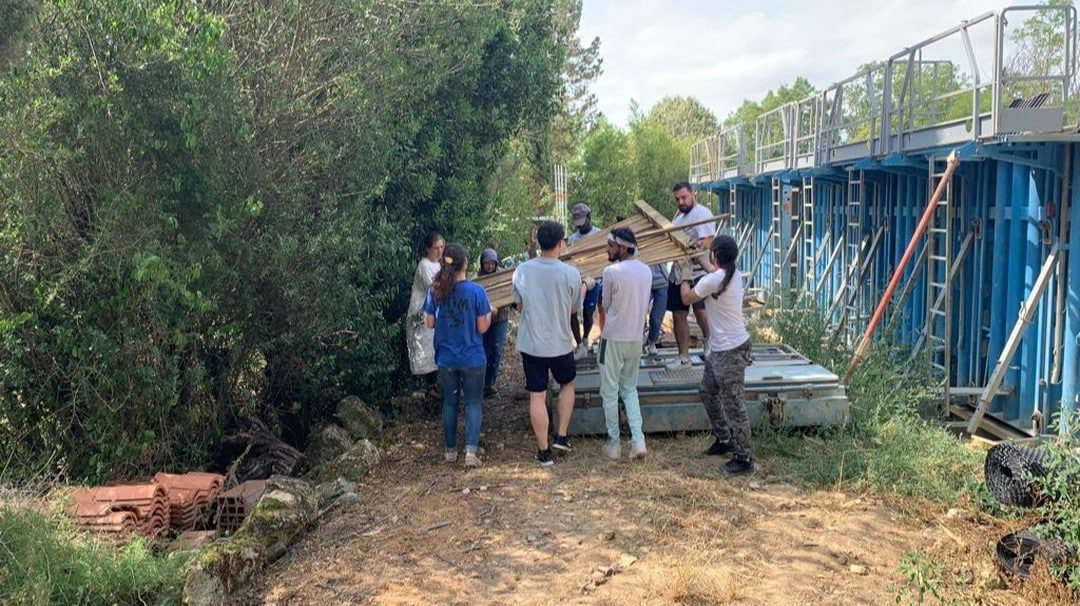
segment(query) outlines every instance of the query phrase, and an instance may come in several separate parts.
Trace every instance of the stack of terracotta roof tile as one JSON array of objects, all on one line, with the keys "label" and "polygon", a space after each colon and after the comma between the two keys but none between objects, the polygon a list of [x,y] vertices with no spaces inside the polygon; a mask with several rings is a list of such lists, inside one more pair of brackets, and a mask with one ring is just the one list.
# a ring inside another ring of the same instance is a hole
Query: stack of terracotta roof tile
[{"label": "stack of terracotta roof tile", "polygon": [[225,532],[234,532],[240,527],[246,517],[254,508],[259,499],[266,491],[266,480],[249,480],[221,494],[217,501],[216,515],[219,529]]},{"label": "stack of terracotta roof tile", "polygon": [[224,476],[218,474],[198,472],[190,472],[185,474],[175,474],[159,473],[154,476],[154,482],[166,487],[170,509],[170,523],[172,529],[181,532],[208,528],[211,508],[217,500],[224,482]]},{"label": "stack of terracotta roof tile", "polygon": [[69,508],[78,518],[80,524],[94,531],[122,535],[136,531],[150,538],[159,538],[168,534],[170,513],[166,487],[158,484],[145,484],[106,486],[74,490],[72,494],[73,503]]}]

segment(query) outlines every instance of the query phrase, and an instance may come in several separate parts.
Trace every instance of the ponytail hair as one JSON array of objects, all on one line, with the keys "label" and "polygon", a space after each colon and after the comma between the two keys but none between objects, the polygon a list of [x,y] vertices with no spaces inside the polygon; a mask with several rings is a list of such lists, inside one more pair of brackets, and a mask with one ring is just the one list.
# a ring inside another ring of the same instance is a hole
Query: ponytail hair
[{"label": "ponytail hair", "polygon": [[725,275],[722,281],[720,288],[712,297],[717,298],[726,291],[734,275],[736,268],[736,263],[739,253],[738,244],[731,236],[725,235],[720,235],[713,240],[710,246],[710,251],[716,257],[717,265],[725,271]]},{"label": "ponytail hair", "polygon": [[440,303],[446,300],[453,291],[456,281],[456,274],[465,269],[468,261],[468,251],[463,245],[452,243],[446,246],[440,265],[440,269],[433,281],[432,287],[435,301]]}]

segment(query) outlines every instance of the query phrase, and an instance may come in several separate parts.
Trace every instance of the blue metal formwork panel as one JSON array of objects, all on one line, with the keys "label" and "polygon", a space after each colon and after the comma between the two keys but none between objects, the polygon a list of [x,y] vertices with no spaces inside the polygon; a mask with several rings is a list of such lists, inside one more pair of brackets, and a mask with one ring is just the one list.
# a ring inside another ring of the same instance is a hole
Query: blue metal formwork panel
[{"label": "blue metal formwork panel", "polygon": [[[754,345],[753,352],[754,363],[746,369],[747,406],[752,422],[767,421],[775,426],[794,427],[840,425],[847,421],[849,408],[846,392],[836,375],[809,360],[787,345]],[[676,350],[666,349],[657,358],[643,357],[638,376],[638,389],[645,433],[709,430],[709,421],[700,402],[699,391],[703,373],[700,350],[694,351],[692,368],[669,370],[663,364],[672,361],[677,354]],[[595,435],[607,433],[600,393],[600,376],[594,363],[584,360],[575,381],[575,407],[569,431],[576,435]],[[551,401],[552,405],[558,393],[558,386],[553,386]]]}]

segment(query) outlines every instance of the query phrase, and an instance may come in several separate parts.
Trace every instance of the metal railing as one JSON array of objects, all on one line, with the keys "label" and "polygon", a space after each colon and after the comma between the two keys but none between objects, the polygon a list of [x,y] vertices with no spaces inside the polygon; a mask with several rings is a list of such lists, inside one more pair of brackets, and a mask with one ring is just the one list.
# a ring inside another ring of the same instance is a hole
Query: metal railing
[{"label": "metal railing", "polygon": [[720,134],[695,142],[691,148],[691,163],[689,177],[689,183],[700,183],[712,181],[718,178],[719,164]]},{"label": "metal railing", "polygon": [[[1060,134],[1065,125],[1077,63],[1077,8],[1067,5],[1013,6],[976,16],[874,64],[808,98],[764,112],[754,122],[737,125],[695,145],[690,176],[701,175],[701,180],[728,179],[826,165],[842,165],[859,159],[932,150],[969,141],[1000,139],[1020,134]],[[1062,60],[1056,65],[1039,67],[1004,65],[1009,19],[1023,23],[1017,14],[1042,17],[1041,24],[1050,23],[1062,48],[1049,49]]]}]

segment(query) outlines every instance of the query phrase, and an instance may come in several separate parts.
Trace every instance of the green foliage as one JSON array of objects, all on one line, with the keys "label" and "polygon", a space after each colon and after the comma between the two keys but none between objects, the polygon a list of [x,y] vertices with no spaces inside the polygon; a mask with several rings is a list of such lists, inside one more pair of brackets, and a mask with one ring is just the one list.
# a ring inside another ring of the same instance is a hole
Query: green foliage
[{"label": "green foliage", "polygon": [[[1078,455],[1080,443],[1076,436],[1067,432],[1046,444],[1044,462],[1048,474],[1032,479],[1039,488],[1041,497],[1036,508],[1036,515],[1043,521],[1034,529],[1041,537],[1061,540],[1075,549],[1080,548],[1080,459]],[[1080,590],[1080,562],[1074,561],[1065,570],[1055,571],[1062,574],[1071,588]],[[1076,427],[1077,415],[1063,417],[1066,427]]]},{"label": "green foliage", "polygon": [[571,171],[574,176],[573,190],[573,200],[583,199],[589,203],[595,222],[602,225],[613,223],[617,216],[629,215],[634,199],[634,188],[636,177],[631,163],[628,135],[617,128],[602,117],[583,142],[578,155],[571,165]]},{"label": "green foliage", "polygon": [[909,550],[902,555],[898,570],[905,580],[905,584],[899,587],[889,587],[895,596],[897,604],[907,605],[914,604],[926,604],[928,598],[933,598],[936,604],[954,604],[943,593],[943,577],[944,569],[942,565],[920,550]]},{"label": "green foliage", "polygon": [[668,96],[662,99],[651,108],[644,120],[659,123],[674,139],[696,141],[709,136],[715,135],[718,129],[718,121],[715,114],[694,97]]},{"label": "green foliage", "polygon": [[727,129],[741,123],[753,124],[757,117],[764,113],[775,109],[790,102],[800,101],[818,92],[805,77],[799,76],[790,85],[782,85],[774,90],[770,90],[760,102],[748,100],[744,100],[742,104],[727,116],[723,122],[723,128]]},{"label": "green foliage", "polygon": [[[851,408],[850,420],[846,426],[807,433],[796,433],[763,427],[756,429],[755,440],[761,449],[783,455],[778,460],[780,466],[812,483],[912,497],[942,503],[956,503],[965,499],[977,499],[984,490],[980,483],[981,453],[966,448],[958,439],[943,428],[924,420],[938,403],[933,387],[927,383],[925,373],[905,368],[904,357],[884,346],[877,346],[856,372],[847,387]],[[823,315],[809,306],[776,311],[769,324],[783,341],[841,376],[850,358],[850,352],[833,345]]]},{"label": "green foliage", "polygon": [[133,540],[120,549],[80,534],[72,528],[67,520],[29,510],[0,507],[0,551],[5,555],[0,560],[0,603],[30,606],[60,604],[70,604],[110,606],[116,604],[175,604],[180,602],[180,569],[185,562],[181,557],[163,558],[155,556],[141,539]]},{"label": "green foliage", "polygon": [[398,3],[234,0],[215,3],[57,0],[44,3],[19,42],[26,46],[0,75],[0,398],[0,457],[15,478],[53,467],[95,479],[203,464],[240,416],[260,416],[296,444],[343,394],[360,393],[376,402],[397,385],[404,349],[398,335],[419,242],[431,228],[474,246],[499,226],[489,221],[491,180],[515,132],[551,122],[565,51],[555,31],[553,1],[513,0],[496,6],[433,2]]}]

